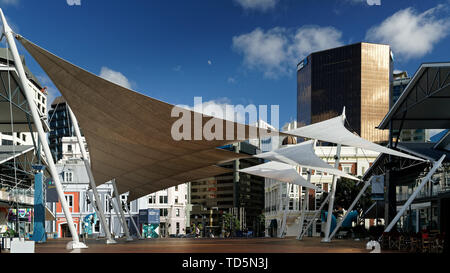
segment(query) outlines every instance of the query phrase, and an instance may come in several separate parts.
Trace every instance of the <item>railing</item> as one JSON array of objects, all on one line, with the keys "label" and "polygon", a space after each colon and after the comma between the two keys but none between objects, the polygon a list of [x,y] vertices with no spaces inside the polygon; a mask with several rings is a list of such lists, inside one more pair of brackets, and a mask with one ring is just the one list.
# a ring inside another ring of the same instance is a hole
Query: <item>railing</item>
[{"label": "railing", "polygon": [[12,187],[9,185],[5,185],[7,184],[0,183],[0,200],[8,202],[14,202],[31,205],[34,204],[34,189],[31,187],[27,189]]},{"label": "railing", "polygon": [[[418,199],[422,198],[426,198],[435,197],[443,193],[450,192],[450,185],[443,185],[445,186],[435,185],[437,186],[433,186],[431,195],[429,189],[425,189],[419,192],[419,193],[416,198]],[[406,201],[411,196],[412,192],[411,190],[411,193],[406,193],[406,192],[398,194],[397,195],[397,201]]]}]

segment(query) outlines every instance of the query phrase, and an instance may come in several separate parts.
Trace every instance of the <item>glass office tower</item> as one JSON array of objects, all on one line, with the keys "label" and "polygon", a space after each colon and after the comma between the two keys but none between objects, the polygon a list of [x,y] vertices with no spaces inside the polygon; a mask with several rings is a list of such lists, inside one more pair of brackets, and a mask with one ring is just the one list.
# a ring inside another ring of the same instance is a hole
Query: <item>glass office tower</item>
[{"label": "glass office tower", "polygon": [[313,53],[299,63],[297,74],[297,116],[299,127],[315,123],[335,117],[341,114],[345,105],[349,129],[356,132],[364,138],[374,142],[387,142],[389,133],[375,128],[388,112],[392,77],[392,65],[393,61],[391,51],[388,45],[365,43],[358,43],[350,45]]}]

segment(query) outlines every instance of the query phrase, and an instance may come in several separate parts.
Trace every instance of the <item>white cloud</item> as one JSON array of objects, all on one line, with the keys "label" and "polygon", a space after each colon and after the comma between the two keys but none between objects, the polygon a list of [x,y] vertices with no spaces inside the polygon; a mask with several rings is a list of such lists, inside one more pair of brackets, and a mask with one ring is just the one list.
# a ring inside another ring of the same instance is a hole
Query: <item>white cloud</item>
[{"label": "white cloud", "polygon": [[173,71],[177,72],[181,72],[182,70],[182,66],[180,65],[178,65],[172,69]]},{"label": "white cloud", "polygon": [[275,8],[276,4],[277,4],[278,0],[233,0],[240,5],[246,10],[258,10],[264,12],[269,10]]},{"label": "white cloud", "polygon": [[[245,121],[245,113],[241,113],[240,111],[231,111],[227,111],[227,105],[229,109],[231,106],[235,110],[235,106],[231,104],[231,101],[227,98],[217,98],[219,99],[203,102],[196,107],[201,107],[202,110],[198,112],[211,116],[222,119],[233,121]],[[186,105],[176,105],[179,107],[194,111],[194,107]]]},{"label": "white cloud", "polygon": [[103,67],[101,68],[100,77],[117,84],[126,88],[131,89],[131,83],[122,73],[112,70],[107,67]]},{"label": "white cloud", "polygon": [[411,7],[401,10],[386,19],[380,24],[369,29],[366,34],[366,39],[370,41],[388,44],[392,47],[394,53],[402,59],[420,58],[432,51],[434,46],[441,40],[448,35],[450,28],[450,21],[448,17],[435,17],[437,13],[447,8],[443,5],[439,5],[434,8],[427,10],[423,13],[419,13]]},{"label": "white cloud", "polygon": [[19,0],[0,0],[0,3],[3,5],[17,5],[19,4]]},{"label": "white cloud", "polygon": [[207,61],[208,65],[212,65],[212,61],[210,60]]},{"label": "white cloud", "polygon": [[313,52],[335,47],[343,44],[341,40],[342,34],[340,31],[332,27],[305,26],[294,30],[278,27],[273,28],[267,31],[258,28],[249,33],[233,37],[233,48],[244,56],[244,65],[251,69],[255,69],[263,72],[265,77],[274,78],[292,73],[295,69],[297,62]]},{"label": "white cloud", "polygon": [[236,79],[232,77],[229,77],[227,81],[228,81],[228,83],[232,84],[236,83]]}]

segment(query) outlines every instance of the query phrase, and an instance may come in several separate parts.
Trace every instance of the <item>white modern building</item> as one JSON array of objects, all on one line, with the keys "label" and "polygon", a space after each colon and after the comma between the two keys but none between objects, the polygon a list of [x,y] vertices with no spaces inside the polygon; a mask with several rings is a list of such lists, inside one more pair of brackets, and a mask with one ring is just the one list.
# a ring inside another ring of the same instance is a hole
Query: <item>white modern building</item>
[{"label": "white modern building", "polygon": [[187,196],[188,190],[187,184],[183,184],[151,194],[142,198],[138,199],[138,207],[141,209],[145,208],[152,209],[160,209],[160,236],[164,237],[176,235],[185,235],[186,233],[187,208],[188,202]]}]

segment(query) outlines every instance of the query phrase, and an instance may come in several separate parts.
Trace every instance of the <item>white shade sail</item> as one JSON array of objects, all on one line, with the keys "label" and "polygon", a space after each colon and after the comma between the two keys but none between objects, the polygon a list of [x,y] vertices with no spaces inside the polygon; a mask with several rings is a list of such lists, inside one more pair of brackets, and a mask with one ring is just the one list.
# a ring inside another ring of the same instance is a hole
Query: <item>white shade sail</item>
[{"label": "white shade sail", "polygon": [[337,117],[321,122],[299,128],[284,133],[286,133],[300,137],[303,137],[322,141],[350,146],[373,151],[411,159],[421,161],[426,161],[423,159],[390,149],[371,142],[356,135],[347,130],[344,125],[345,115],[342,115]]},{"label": "white shade sail", "polygon": [[290,183],[309,188],[313,189],[317,191],[322,191],[316,187],[305,179],[298,173],[294,167],[288,164],[277,162],[269,162],[256,166],[251,167],[244,169],[238,171],[242,172],[271,179],[277,180],[283,182]]},{"label": "white shade sail", "polygon": [[324,172],[342,177],[348,178],[354,180],[359,180],[359,179],[351,175],[337,169],[331,166],[327,163],[317,156],[314,150],[314,141],[307,141],[296,145],[293,145],[269,152],[256,155],[258,157],[263,159],[281,162],[286,163],[292,165],[299,165],[304,168],[311,169]]}]

